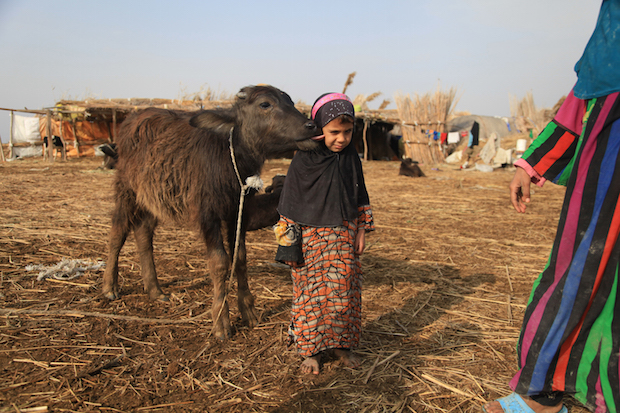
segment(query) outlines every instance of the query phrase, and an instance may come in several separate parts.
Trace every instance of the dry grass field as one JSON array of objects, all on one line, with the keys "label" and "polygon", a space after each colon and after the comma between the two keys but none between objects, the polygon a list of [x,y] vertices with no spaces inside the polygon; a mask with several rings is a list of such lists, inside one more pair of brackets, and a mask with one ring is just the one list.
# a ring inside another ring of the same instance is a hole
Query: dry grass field
[{"label": "dry grass field", "polygon": [[[105,260],[112,205],[114,172],[98,169],[100,160],[84,159],[50,163],[35,159],[0,163],[0,412],[419,412],[477,412],[483,402],[509,393],[508,382],[516,367],[515,350],[520,324],[532,283],[545,263],[552,244],[564,190],[551,184],[534,190],[533,201],[525,214],[517,214],[510,206],[507,187],[514,171],[502,169],[489,173],[458,170],[445,164],[436,168],[422,165],[425,178],[398,177],[399,162],[364,162],[364,168],[377,230],[367,235],[367,249],[362,258],[364,275],[362,344],[358,350],[365,362],[355,371],[328,359],[318,377],[299,374],[300,357],[285,345],[292,287],[288,270],[273,263],[276,246],[271,229],[259,230],[248,234],[248,262],[250,282],[262,323],[252,331],[240,325],[235,303],[230,310],[235,329],[233,338],[223,343],[210,336],[211,283],[205,268],[204,247],[191,230],[162,224],[155,235],[155,256],[160,282],[170,297],[169,303],[150,301],[143,292],[134,241],[130,235],[120,259],[122,298],[112,302],[101,297],[101,270],[88,270],[75,279],[38,278],[39,271],[27,266],[54,266],[62,260]],[[267,185],[275,173],[286,173],[288,160],[276,160],[267,162],[262,175]],[[586,411],[568,402],[572,412]]]}]

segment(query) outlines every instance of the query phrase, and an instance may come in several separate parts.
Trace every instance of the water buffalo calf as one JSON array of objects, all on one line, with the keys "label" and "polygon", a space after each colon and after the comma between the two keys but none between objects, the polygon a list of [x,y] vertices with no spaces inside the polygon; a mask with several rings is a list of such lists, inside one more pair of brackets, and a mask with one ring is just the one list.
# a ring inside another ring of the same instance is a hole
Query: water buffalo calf
[{"label": "water buffalo calf", "polygon": [[[130,230],[134,232],[145,290],[152,299],[167,299],[158,284],[153,255],[153,237],[158,221],[164,220],[192,226],[199,231],[206,245],[208,267],[213,283],[214,297],[212,308],[214,336],[223,339],[231,335],[228,306],[225,298],[227,277],[231,260],[224,247],[222,228],[226,228],[229,251],[235,244],[236,223],[241,188],[232,163],[229,145],[231,137],[239,173],[243,181],[248,177],[259,173],[266,159],[294,149],[313,149],[317,144],[311,138],[319,134],[316,125],[299,112],[287,94],[271,86],[254,86],[241,89],[231,109],[219,109],[190,113],[150,108],[137,112],[124,121],[117,139],[118,162],[116,166],[116,201],[109,241],[109,252],[102,288],[105,297],[116,300],[119,296],[118,273],[118,256]],[[235,273],[238,283],[238,305],[243,321],[252,328],[258,321],[254,306],[254,299],[248,287],[245,241],[245,227],[240,234],[238,258]],[[245,198],[251,204],[253,197],[252,193]]]}]

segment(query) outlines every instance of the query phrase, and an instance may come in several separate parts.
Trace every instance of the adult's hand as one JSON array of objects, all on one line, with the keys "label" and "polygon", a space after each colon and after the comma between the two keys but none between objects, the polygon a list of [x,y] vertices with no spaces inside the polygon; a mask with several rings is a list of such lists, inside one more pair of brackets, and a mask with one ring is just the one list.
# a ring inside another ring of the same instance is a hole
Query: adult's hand
[{"label": "adult's hand", "polygon": [[531,202],[530,193],[530,189],[531,179],[528,173],[522,167],[517,167],[515,174],[509,186],[511,202],[514,208],[517,212],[524,213],[526,209],[526,205],[524,204]]}]

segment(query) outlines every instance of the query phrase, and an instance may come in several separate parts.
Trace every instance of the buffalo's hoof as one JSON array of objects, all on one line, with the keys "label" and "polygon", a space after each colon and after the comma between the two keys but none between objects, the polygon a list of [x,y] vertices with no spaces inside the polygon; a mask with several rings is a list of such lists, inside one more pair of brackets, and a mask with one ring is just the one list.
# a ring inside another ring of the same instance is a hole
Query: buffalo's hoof
[{"label": "buffalo's hoof", "polygon": [[170,301],[169,296],[165,295],[166,294],[162,294],[157,297],[158,302],[159,301],[165,302],[169,302]]},{"label": "buffalo's hoof", "polygon": [[259,324],[259,320],[255,309],[254,308],[250,308],[243,314],[242,315],[242,323],[250,328],[254,328]]},{"label": "buffalo's hoof", "polygon": [[158,301],[168,302],[169,301],[169,297],[160,290],[154,290],[150,292],[147,291],[148,294],[151,300]]},{"label": "buffalo's hoof", "polygon": [[116,300],[120,298],[120,294],[117,292],[113,290],[112,291],[104,292],[103,295],[105,298],[111,301],[112,301]]},{"label": "buffalo's hoof", "polygon": [[152,300],[164,302],[169,302],[170,300],[168,295],[161,293],[159,294],[153,295],[149,295]]},{"label": "buffalo's hoof", "polygon": [[230,329],[223,329],[225,330],[219,329],[215,329],[213,333],[214,337],[217,339],[221,341],[225,341],[231,338],[231,333]]}]

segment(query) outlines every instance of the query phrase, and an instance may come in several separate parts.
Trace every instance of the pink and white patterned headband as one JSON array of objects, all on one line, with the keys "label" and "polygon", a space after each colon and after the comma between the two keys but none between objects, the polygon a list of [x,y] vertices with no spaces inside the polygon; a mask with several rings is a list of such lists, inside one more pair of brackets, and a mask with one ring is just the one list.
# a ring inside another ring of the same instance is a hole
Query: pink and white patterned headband
[{"label": "pink and white patterned headband", "polygon": [[312,119],[315,119],[317,113],[319,109],[327,103],[331,101],[338,100],[344,100],[352,103],[348,96],[344,94],[340,93],[329,93],[319,99],[314,105],[312,109]]}]

